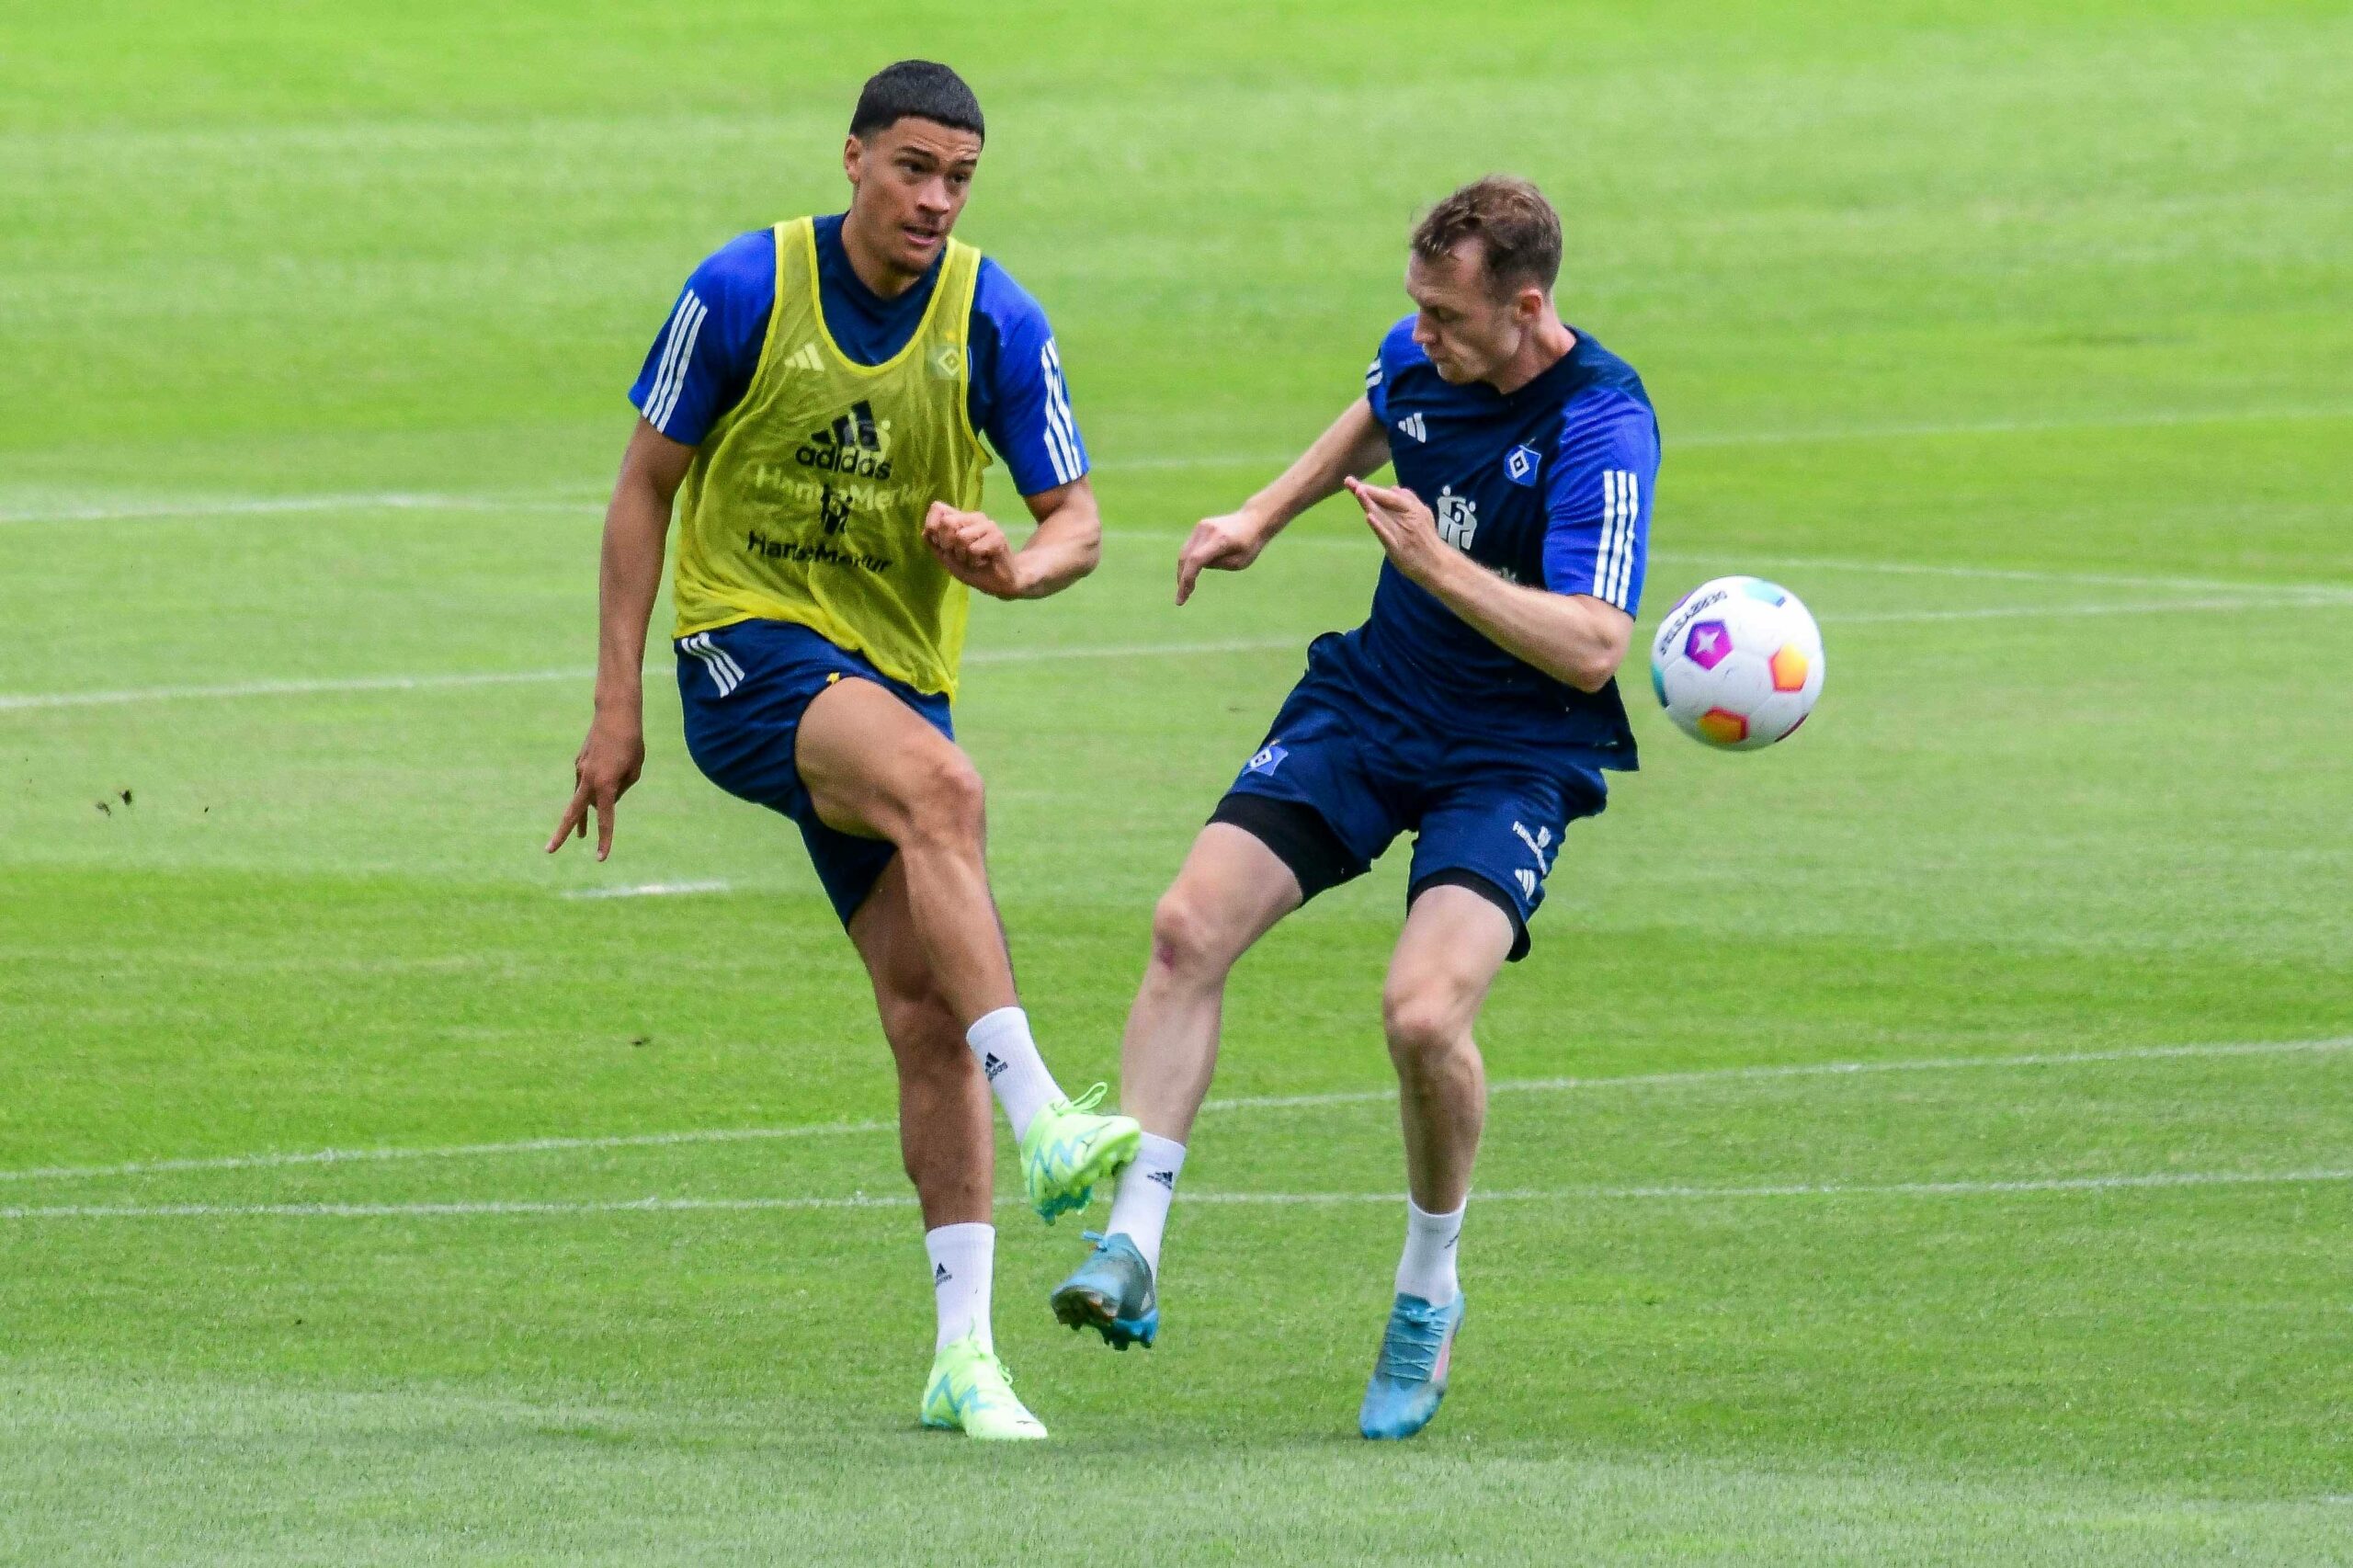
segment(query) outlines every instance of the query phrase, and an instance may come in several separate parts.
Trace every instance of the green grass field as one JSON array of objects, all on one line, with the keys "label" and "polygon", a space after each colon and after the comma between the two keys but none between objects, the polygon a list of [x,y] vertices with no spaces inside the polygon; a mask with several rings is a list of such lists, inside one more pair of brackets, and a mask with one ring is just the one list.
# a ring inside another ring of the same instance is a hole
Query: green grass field
[{"label": "green grass field", "polygon": [[[0,20],[0,1559],[11,1562],[2353,1562],[2353,18],[2330,4],[1373,8],[511,5],[96,5]],[[1824,619],[1830,687],[1805,733],[1763,756],[1706,754],[1642,703],[1646,765],[1569,844],[1532,959],[1501,982],[1482,1033],[1497,1093],[1463,1263],[1474,1305],[1445,1415],[1416,1444],[1374,1450],[1352,1435],[1403,1224],[1377,988],[1403,892],[1394,862],[1290,921],[1236,975],[1224,1064],[1171,1236],[1161,1347],[1119,1358],[1055,1328],[1043,1305],[1077,1238],[1003,1210],[996,1338],[1055,1443],[993,1452],[915,1429],[931,1309],[891,1132],[889,1068],[861,980],[789,829],[694,773],[665,677],[649,683],[651,761],[609,864],[540,856],[587,713],[598,502],[630,424],[621,394],[688,269],[742,229],[839,203],[838,136],[864,74],[908,52],[957,62],[988,106],[992,145],[965,224],[1053,313],[1111,531],[1097,576],[1051,603],[978,608],[960,728],[991,782],[994,869],[1028,1001],[1065,1083],[1110,1074],[1154,899],[1320,632],[1360,615],[1378,551],[1336,507],[1178,612],[1167,592],[1182,530],[1239,499],[1337,411],[1401,298],[1402,236],[1420,205],[1490,167],[1539,178],[1569,219],[1563,311],[1643,369],[1667,430],[1649,610],[1711,574],[1756,570],[1796,587]],[[724,891],[589,899],[654,882]]]}]

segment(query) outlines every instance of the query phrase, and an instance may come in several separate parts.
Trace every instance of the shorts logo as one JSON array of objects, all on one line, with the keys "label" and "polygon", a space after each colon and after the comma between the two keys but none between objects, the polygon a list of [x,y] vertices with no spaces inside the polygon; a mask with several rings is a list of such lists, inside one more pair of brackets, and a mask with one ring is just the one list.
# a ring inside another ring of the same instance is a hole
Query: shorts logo
[{"label": "shorts logo", "polygon": [[1525,869],[1520,869],[1515,873],[1524,897],[1531,899],[1535,896],[1539,879],[1534,871]]},{"label": "shorts logo", "polygon": [[1506,476],[1513,483],[1525,487],[1532,486],[1535,483],[1540,456],[1532,447],[1523,444],[1513,448],[1505,457],[1504,465]]},{"label": "shorts logo", "polygon": [[1288,755],[1287,749],[1279,744],[1271,744],[1263,748],[1251,758],[1245,769],[1247,773],[1272,774]]},{"label": "shorts logo", "polygon": [[[1548,827],[1540,828],[1532,835],[1521,822],[1514,821],[1512,830],[1528,846],[1537,862],[1537,870],[1533,875],[1537,878],[1549,871],[1549,854],[1552,842],[1552,830]],[[1521,872],[1522,878],[1530,878],[1530,873]]]},{"label": "shorts logo", "polygon": [[711,642],[710,632],[693,634],[676,643],[680,651],[703,662],[720,699],[729,696],[745,678],[745,671],[730,654]]}]

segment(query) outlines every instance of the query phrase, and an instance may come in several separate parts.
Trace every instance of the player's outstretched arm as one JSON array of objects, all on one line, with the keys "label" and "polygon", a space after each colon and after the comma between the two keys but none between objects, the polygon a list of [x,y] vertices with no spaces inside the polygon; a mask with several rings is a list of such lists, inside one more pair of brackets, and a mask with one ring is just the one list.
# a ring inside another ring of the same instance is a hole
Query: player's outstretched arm
[{"label": "player's outstretched arm", "polygon": [[1101,535],[1099,510],[1089,481],[1084,477],[1024,498],[1038,527],[1017,551],[999,526],[982,512],[961,510],[935,501],[924,522],[924,539],[951,574],[974,588],[1003,599],[1043,597],[1063,590],[1091,573],[1099,562]]},{"label": "player's outstretched arm", "polygon": [[1347,483],[1392,563],[1479,631],[1515,656],[1562,681],[1587,692],[1598,692],[1613,678],[1630,646],[1635,621],[1626,611],[1592,595],[1565,593],[1510,582],[1441,540],[1431,510],[1409,489],[1369,485],[1352,478]]},{"label": "player's outstretched arm", "polygon": [[601,555],[598,663],[593,722],[575,763],[575,790],[546,847],[552,854],[572,835],[585,836],[592,812],[597,823],[598,860],[610,853],[617,801],[639,778],[643,762],[642,673],[649,619],[658,593],[673,500],[695,449],[663,436],[641,417],[626,449],[606,517]]},{"label": "player's outstretched arm", "polygon": [[1197,525],[1179,554],[1176,603],[1187,602],[1202,570],[1241,570],[1251,564],[1271,539],[1301,513],[1338,492],[1345,482],[1371,474],[1390,460],[1387,435],[1366,397],[1358,399],[1284,472],[1233,513],[1206,518]]}]

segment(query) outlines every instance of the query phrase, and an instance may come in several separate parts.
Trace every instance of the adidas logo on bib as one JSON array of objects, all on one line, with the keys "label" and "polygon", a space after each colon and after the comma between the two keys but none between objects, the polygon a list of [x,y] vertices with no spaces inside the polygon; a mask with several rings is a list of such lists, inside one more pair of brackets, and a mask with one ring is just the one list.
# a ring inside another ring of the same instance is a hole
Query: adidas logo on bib
[{"label": "adidas logo on bib", "polygon": [[892,468],[888,454],[890,421],[877,421],[870,403],[861,399],[824,428],[811,433],[795,451],[795,461],[818,471],[879,480],[890,479]]}]

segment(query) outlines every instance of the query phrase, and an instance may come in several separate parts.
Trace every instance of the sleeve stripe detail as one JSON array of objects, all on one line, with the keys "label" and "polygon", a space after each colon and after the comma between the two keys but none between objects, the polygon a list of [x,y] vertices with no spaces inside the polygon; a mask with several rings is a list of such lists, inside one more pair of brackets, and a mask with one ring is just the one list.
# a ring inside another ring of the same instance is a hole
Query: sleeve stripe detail
[{"label": "sleeve stripe detail", "polygon": [[1040,363],[1045,385],[1046,448],[1058,484],[1071,483],[1080,476],[1082,465],[1078,455],[1074,421],[1069,408],[1056,347],[1051,337],[1040,351]]},{"label": "sleeve stripe detail", "polygon": [[1058,347],[1052,338],[1049,338],[1044,348],[1052,367],[1050,392],[1052,403],[1059,412],[1063,440],[1069,453],[1072,482],[1082,477],[1086,465],[1073,413],[1068,398],[1066,382],[1060,361]]},{"label": "sleeve stripe detail", "polygon": [[659,413],[654,423],[666,434],[668,425],[681,393],[700,326],[708,312],[699,300],[690,301],[684,327],[684,334],[676,362],[672,369],[665,392],[658,405]]},{"label": "sleeve stripe detail", "polygon": [[1052,351],[1050,345],[1040,352],[1040,366],[1045,386],[1043,411],[1045,421],[1044,442],[1056,483],[1061,484],[1071,483],[1070,461],[1058,410],[1053,394],[1054,373]]},{"label": "sleeve stripe detail", "polygon": [[1624,471],[1606,470],[1603,475],[1605,489],[1605,516],[1601,549],[1601,560],[1597,568],[1597,591],[1607,602],[1617,604],[1620,601],[1616,587],[1617,572],[1625,533],[1625,482],[1630,476]]},{"label": "sleeve stripe detail", "polygon": [[666,434],[666,420],[674,408],[699,324],[707,312],[697,295],[690,289],[683,294],[672,319],[662,358],[642,412],[649,424]]},{"label": "sleeve stripe detail", "polygon": [[1603,600],[1622,608],[1624,596],[1621,579],[1631,563],[1635,476],[1628,471],[1608,469],[1601,474],[1604,491],[1603,518],[1596,551],[1593,594]]},{"label": "sleeve stripe detail", "polygon": [[668,377],[676,356],[684,321],[689,306],[697,299],[690,289],[682,296],[670,319],[654,375],[641,410],[651,423],[659,425],[654,414],[660,405]]},{"label": "sleeve stripe detail", "polygon": [[1640,509],[1639,477],[1632,471],[1618,471],[1621,489],[1617,560],[1611,587],[1611,602],[1623,608],[1629,598]]},{"label": "sleeve stripe detail", "polygon": [[695,301],[693,319],[688,325],[678,361],[673,374],[670,389],[662,407],[662,423],[665,430],[674,414],[691,364],[700,328],[709,315],[708,309],[699,299]]}]

